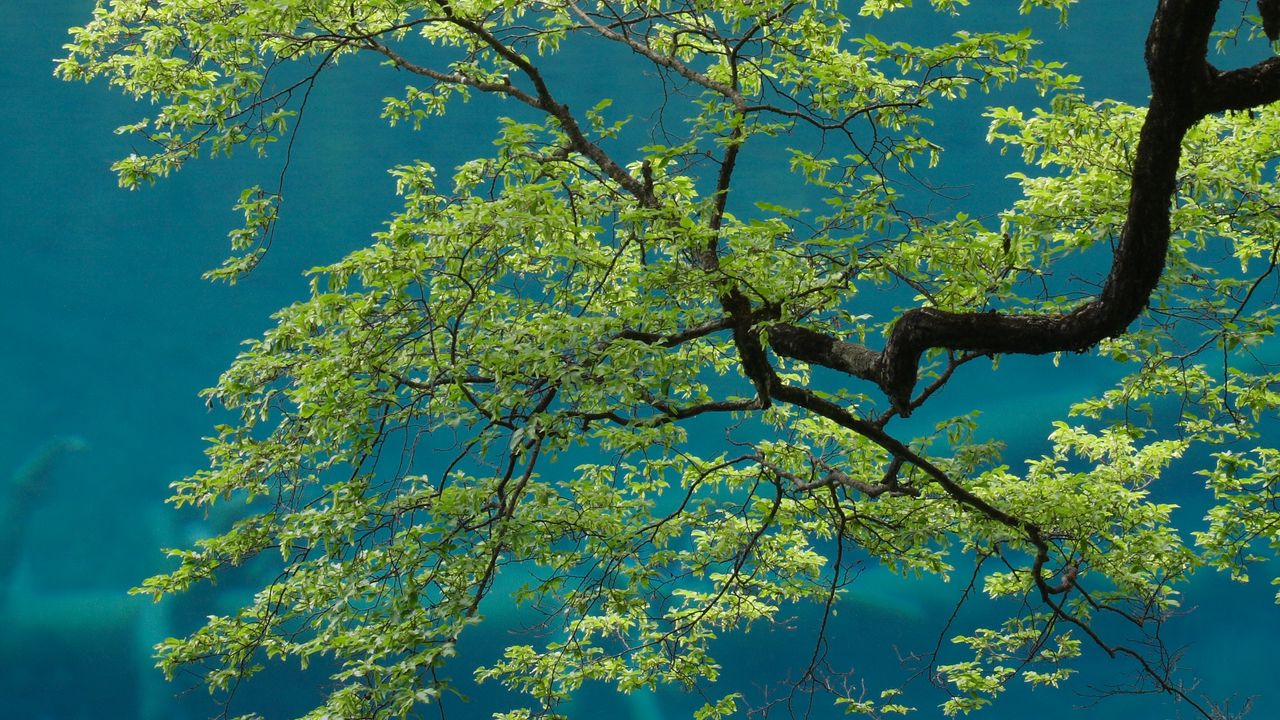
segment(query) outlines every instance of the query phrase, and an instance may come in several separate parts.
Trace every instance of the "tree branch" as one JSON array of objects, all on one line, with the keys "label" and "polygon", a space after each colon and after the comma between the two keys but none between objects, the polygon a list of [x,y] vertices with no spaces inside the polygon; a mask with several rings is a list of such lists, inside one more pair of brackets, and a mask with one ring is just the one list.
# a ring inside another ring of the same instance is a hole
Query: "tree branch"
[{"label": "tree branch", "polygon": [[771,327],[769,341],[775,353],[827,367],[878,383],[900,415],[912,412],[911,394],[916,383],[921,354],[934,348],[981,353],[1043,354],[1066,351],[1085,351],[1107,338],[1119,336],[1144,311],[1163,271],[1171,232],[1169,209],[1174,195],[1182,141],[1187,131],[1208,114],[1230,109],[1244,109],[1280,100],[1280,59],[1271,58],[1248,68],[1222,73],[1209,64],[1205,56],[1220,0],[1161,0],[1153,20],[1146,44],[1146,58],[1153,96],[1135,152],[1127,215],[1108,276],[1098,296],[1063,315],[953,312],[932,308],[909,309],[895,322],[881,352],[789,324]]}]

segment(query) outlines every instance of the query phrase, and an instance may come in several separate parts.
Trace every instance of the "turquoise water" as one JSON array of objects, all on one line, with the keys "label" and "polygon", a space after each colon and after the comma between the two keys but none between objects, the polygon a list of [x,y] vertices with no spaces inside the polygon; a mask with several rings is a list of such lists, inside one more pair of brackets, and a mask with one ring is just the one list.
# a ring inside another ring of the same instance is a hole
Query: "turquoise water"
[{"label": "turquoise water", "polygon": [[[208,284],[198,277],[225,256],[224,234],[237,220],[229,208],[243,185],[274,180],[275,166],[245,160],[200,162],[153,188],[131,193],[118,190],[107,164],[130,149],[111,129],[138,118],[139,110],[104,87],[62,84],[50,76],[66,27],[85,21],[91,1],[0,0],[0,98],[0,145],[6,177],[0,185],[0,258],[6,296],[0,306],[0,367],[5,401],[0,411],[0,480],[61,438],[83,443],[54,459],[29,507],[0,628],[0,716],[39,719],[205,718],[215,712],[201,689],[175,698],[190,682],[164,686],[146,658],[151,644],[199,619],[214,596],[156,608],[123,592],[164,565],[158,546],[183,543],[202,532],[201,518],[173,515],[161,504],[170,482],[203,465],[202,440],[215,421],[196,396],[234,357],[240,340],[262,332],[273,310],[301,296],[306,287],[300,272],[361,245],[395,205],[386,168],[416,154],[446,169],[489,143],[485,124],[438,124],[421,133],[386,128],[377,118],[378,99],[397,90],[402,80],[367,63],[348,63],[321,83],[302,131],[277,240],[263,267],[235,288]],[[1246,593],[1208,576],[1195,584],[1200,606],[1193,618],[1176,623],[1174,645],[1190,643],[1184,665],[1195,670],[1209,696],[1258,696],[1254,718],[1280,717],[1280,694],[1271,689],[1278,616],[1264,587]],[[942,585],[905,587],[872,572],[856,587],[837,633],[871,686],[899,675],[898,652],[927,649],[956,592]],[[1141,101],[1146,93],[1140,46],[1152,2],[1094,0],[1077,11],[1070,33],[1049,37],[1045,54],[1066,57],[1094,95]],[[1055,416],[1074,397],[1109,381],[1103,373],[1068,367],[1055,376],[1056,394],[1039,395],[1044,361],[1004,361],[1000,383],[1014,399],[988,407],[989,426],[1032,449],[1043,433],[1036,419]],[[994,169],[991,149],[980,145],[986,123],[971,115],[956,115],[939,131],[950,152],[944,170],[957,187],[981,185]],[[777,662],[790,637],[778,629],[736,642],[727,672],[745,683]],[[1056,719],[1078,716],[1087,696],[1017,692],[990,716]],[[639,720],[679,716],[688,699],[641,696],[622,701],[597,691],[578,703],[583,716],[609,708]],[[1088,709],[1095,718],[1175,717],[1179,710],[1156,698],[1122,698]],[[270,693],[277,718],[312,698],[284,675]],[[990,393],[995,380],[977,373],[969,386],[947,396],[959,408]],[[600,74],[578,80],[577,90],[587,99],[628,79]],[[1129,669],[1096,657],[1088,679],[1105,684]],[[762,163],[744,169],[758,183],[768,183],[770,168]],[[1008,199],[992,195],[988,213]],[[997,0],[991,7],[1012,8],[1013,0]]]}]

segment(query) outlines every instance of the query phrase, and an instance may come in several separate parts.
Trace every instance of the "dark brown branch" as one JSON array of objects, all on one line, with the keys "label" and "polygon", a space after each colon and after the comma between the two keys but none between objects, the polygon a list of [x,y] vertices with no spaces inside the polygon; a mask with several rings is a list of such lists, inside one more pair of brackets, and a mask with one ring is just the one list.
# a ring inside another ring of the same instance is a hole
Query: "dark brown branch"
[{"label": "dark brown branch", "polygon": [[519,89],[509,82],[496,83],[484,81],[458,73],[445,73],[414,64],[385,45],[372,38],[357,38],[352,42],[387,56],[395,65],[440,82],[464,85],[486,92],[511,96],[556,118],[567,137],[573,150],[590,159],[607,176],[646,207],[657,207],[657,202],[651,189],[631,175],[599,146],[588,139],[568,107],[555,98],[538,67],[501,40],[481,23],[458,15],[448,0],[437,0],[436,4],[441,9],[443,20],[464,29],[505,61],[525,75],[533,86],[532,94]]},{"label": "dark brown branch", "polygon": [[788,471],[769,461],[762,455],[758,454],[750,457],[758,464],[780,478],[792,481],[797,491],[809,491],[824,487],[840,486],[852,488],[871,498],[875,498],[887,493],[892,496],[909,496],[916,497],[920,493],[917,489],[898,485],[897,474],[905,461],[897,457],[892,460],[881,481],[873,483],[854,478],[822,461],[815,460],[814,465],[828,472],[821,479],[810,480]]},{"label": "dark brown branch", "polygon": [[1272,57],[1253,66],[1225,72],[1213,71],[1216,75],[1211,86],[1212,91],[1208,103],[1208,112],[1222,112],[1232,110],[1244,110],[1280,101],[1280,57]]},{"label": "dark brown branch", "polygon": [[467,86],[480,91],[510,96],[531,107],[540,108],[539,100],[509,83],[499,83],[484,81],[457,72],[446,73],[414,63],[384,44],[375,39],[362,40],[360,45],[387,57],[395,67],[423,76],[442,83]]},{"label": "dark brown branch", "polygon": [[487,384],[495,382],[495,378],[488,376],[474,375],[452,376],[443,376],[427,381],[415,380],[386,368],[380,369],[394,379],[398,384],[422,391],[432,391],[442,386],[460,384]]},{"label": "dark brown branch", "polygon": [[998,523],[1025,535],[1039,552],[1047,555],[1048,547],[1039,528],[1035,524],[999,509],[955,481],[944,471],[872,422],[858,418],[837,404],[803,388],[777,383],[773,388],[773,398],[801,407],[859,434],[881,447],[893,457],[920,468],[952,498],[962,505]]},{"label": "dark brown branch", "polygon": [[681,76],[703,87],[726,97],[739,107],[745,104],[744,98],[737,89],[711,79],[705,74],[694,70],[680,61],[672,55],[663,55],[656,52],[647,44],[628,36],[610,29],[590,16],[575,3],[570,3],[568,7],[572,13],[593,30],[609,40],[627,45],[634,52],[646,58],[656,65],[672,70]]},{"label": "dark brown branch", "polygon": [[1169,215],[1185,133],[1200,120],[1213,112],[1244,109],[1280,100],[1280,59],[1272,58],[1250,67],[1221,73],[1206,60],[1209,37],[1220,1],[1216,0],[1161,0],[1153,20],[1146,44],[1146,58],[1153,95],[1135,153],[1127,214],[1110,271],[1099,296],[1064,315],[951,312],[933,308],[908,310],[894,323],[882,352],[791,325],[774,326],[769,333],[771,347],[780,355],[832,368],[879,384],[898,413],[908,416],[922,353],[934,348],[981,353],[1041,354],[1087,350],[1107,338],[1119,336],[1144,311],[1163,271],[1171,232]]},{"label": "dark brown branch", "polygon": [[636,330],[622,330],[614,338],[638,341],[653,345],[658,345],[669,348],[674,347],[690,340],[696,339],[733,326],[733,320],[729,318],[714,321],[678,332],[665,335],[661,334]]}]

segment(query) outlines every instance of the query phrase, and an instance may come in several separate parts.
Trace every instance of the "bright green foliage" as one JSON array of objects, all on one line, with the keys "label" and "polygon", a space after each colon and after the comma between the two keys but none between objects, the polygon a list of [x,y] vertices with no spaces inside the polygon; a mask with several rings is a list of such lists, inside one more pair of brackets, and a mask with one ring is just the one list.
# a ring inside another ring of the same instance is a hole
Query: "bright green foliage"
[{"label": "bright green foliage", "polygon": [[[1280,238],[1280,108],[1210,118],[1191,132],[1182,161],[1169,266],[1147,317],[1128,334],[1099,346],[1097,362],[1124,370],[1116,389],[1076,405],[1077,418],[1046,428],[1050,450],[1043,458],[1002,458],[1003,444],[980,435],[976,413],[907,427],[868,384],[816,375],[800,361],[770,357],[781,379],[878,426],[982,500],[1048,533],[1045,553],[1013,527],[960,502],[930,475],[853,425],[760,397],[741,350],[786,321],[876,345],[897,315],[880,293],[909,286],[918,305],[960,311],[1054,311],[1075,306],[1081,293],[1062,268],[1117,238],[1125,217],[1133,145],[1145,111],[1116,102],[1087,100],[1058,64],[1037,58],[1031,34],[971,31],[931,44],[878,37],[877,19],[913,4],[880,0],[857,3],[756,1],[574,3],[561,0],[115,0],[76,30],[58,72],[67,79],[103,78],[150,105],[146,118],[126,128],[156,148],[116,163],[122,186],[151,183],[193,158],[249,148],[263,154],[289,135],[314,80],[345,55],[372,52],[419,81],[383,105],[386,120],[425,129],[443,112],[506,112],[492,155],[459,166],[443,184],[428,160],[410,157],[391,170],[404,206],[366,247],[312,273],[311,296],[277,313],[275,327],[249,344],[207,397],[238,415],[211,440],[209,468],[174,484],[176,505],[237,504],[244,517],[225,533],[171,553],[180,564],[140,588],[158,597],[192,588],[246,562],[263,587],[244,607],[158,648],[166,674],[197,665],[211,689],[227,695],[270,660],[316,661],[331,677],[329,696],[308,718],[393,718],[424,715],[465,677],[520,692],[524,705],[497,718],[554,717],[584,684],[605,682],[624,692],[669,687],[706,692],[699,719],[740,715],[761,699],[719,680],[718,639],[803,612],[830,616],[866,561],[909,575],[969,576],[1005,615],[989,627],[950,628],[954,644],[930,661],[952,695],[937,702],[949,716],[988,705],[1011,682],[1061,686],[1084,651],[1149,661],[1127,648],[1155,637],[1192,572],[1205,563],[1246,579],[1250,565],[1280,544],[1275,504],[1280,451],[1259,443],[1259,424],[1274,423],[1280,392],[1267,362],[1277,315],[1273,275]],[[938,106],[1015,83],[1044,95],[1043,110],[990,109],[990,140],[1024,159],[1021,200],[992,222],[962,214],[931,218],[924,184],[942,149],[929,137]],[[660,73],[683,88],[666,99],[664,127],[678,130],[639,142],[603,96],[589,112],[570,113],[540,61],[590,37],[627,45],[637,73]],[[856,692],[824,675],[825,640],[814,636],[814,665],[790,673],[796,693],[829,693],[836,708],[875,717],[911,712],[898,687]],[[247,223],[232,233],[233,258],[211,276],[233,281],[262,259],[280,198],[253,187],[238,200]],[[1217,463],[1204,470],[1215,504],[1203,526],[1176,529],[1164,481],[1213,448]],[[473,669],[450,662],[488,613],[537,628]],[[734,169],[782,142],[790,164],[769,169],[776,185],[805,188],[796,206],[733,185]],[[963,382],[967,355],[930,354],[921,387]],[[1093,635],[1092,618],[1122,609],[1133,622],[1112,638]],[[967,2],[935,0],[910,12],[964,13]],[[1067,11],[1068,0],[1023,0],[1020,11]],[[753,325],[737,329],[725,314],[747,301]]]}]

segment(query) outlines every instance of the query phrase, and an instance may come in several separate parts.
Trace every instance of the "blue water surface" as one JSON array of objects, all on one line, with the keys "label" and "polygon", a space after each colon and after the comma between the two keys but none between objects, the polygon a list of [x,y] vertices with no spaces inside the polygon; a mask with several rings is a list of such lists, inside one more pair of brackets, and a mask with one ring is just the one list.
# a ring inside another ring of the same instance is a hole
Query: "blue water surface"
[{"label": "blue water surface", "polygon": [[[209,594],[159,608],[124,591],[167,565],[158,547],[184,544],[205,531],[200,517],[177,515],[162,505],[170,483],[204,465],[202,439],[218,420],[197,396],[234,358],[241,340],[262,333],[272,311],[305,295],[304,271],[363,245],[396,206],[388,167],[420,157],[446,169],[488,148],[498,105],[477,101],[464,108],[468,118],[431,124],[418,133],[381,122],[379,98],[395,93],[405,81],[370,61],[348,61],[320,81],[302,127],[276,239],[264,265],[237,286],[213,285],[199,278],[226,255],[225,234],[238,220],[229,209],[244,185],[274,183],[280,160],[224,159],[198,162],[154,187],[131,193],[118,189],[108,164],[132,148],[111,130],[144,112],[103,85],[66,85],[51,76],[67,27],[86,21],[94,4],[87,0],[0,0],[0,147],[4,177],[0,184],[0,258],[5,293],[0,306],[0,484],[53,443],[70,442],[24,507],[25,529],[0,610],[0,716],[36,720],[204,718],[217,712],[190,677],[166,686],[151,666],[150,645],[225,607],[230,599]],[[1196,614],[1173,624],[1173,646],[1188,645],[1185,661],[1208,696],[1257,696],[1255,718],[1280,717],[1280,694],[1272,686],[1278,620],[1266,587],[1240,588],[1208,575],[1195,581]],[[929,650],[959,588],[938,583],[904,585],[871,570],[852,591],[832,636],[869,688],[900,678],[903,655]],[[1011,455],[1032,453],[1069,402],[1106,385],[1114,376],[1082,364],[1068,364],[1046,385],[1047,359],[1008,359],[998,376],[980,369],[948,392],[954,411],[984,405],[988,431],[1011,439]],[[1075,11],[1070,28],[1059,32],[1049,14],[1038,18],[1047,56],[1065,57],[1092,95],[1142,102],[1146,95],[1141,39],[1155,2],[1088,0]],[[1132,668],[1093,653],[1084,679],[1057,693],[1016,691],[990,717],[1061,720],[1087,712],[1097,720],[1127,717],[1188,717],[1187,711],[1159,698],[1113,698],[1093,707],[1087,684],[1121,683]],[[939,124],[938,137],[948,151],[942,168],[959,205],[992,214],[1013,198],[1009,183],[993,185],[1010,166],[981,141],[987,127],[974,101]],[[725,683],[752,687],[754,677],[804,653],[786,627],[758,630],[732,645]],[[653,89],[603,58],[562,62],[557,72],[586,106],[605,94],[640,105]],[[582,718],[605,712],[639,720],[688,716],[692,698],[638,695],[623,699],[594,688],[572,708]],[[318,696],[283,672],[274,687],[249,691],[267,717],[288,717]],[[1009,16],[1013,0],[994,0],[954,21],[934,20],[919,32],[935,35]],[[741,169],[747,183],[766,188],[779,174],[770,157],[756,157]],[[921,717],[936,717],[937,695],[920,694]]]}]

